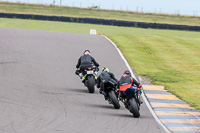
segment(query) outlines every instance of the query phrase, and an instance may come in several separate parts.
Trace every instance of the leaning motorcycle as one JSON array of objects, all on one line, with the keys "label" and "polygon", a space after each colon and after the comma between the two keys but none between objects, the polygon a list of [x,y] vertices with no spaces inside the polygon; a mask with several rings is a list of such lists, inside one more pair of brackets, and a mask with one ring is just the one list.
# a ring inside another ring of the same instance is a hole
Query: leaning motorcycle
[{"label": "leaning motorcycle", "polygon": [[112,104],[113,105],[115,109],[119,109],[120,107],[119,101],[118,98],[118,93],[116,88],[116,84],[115,81],[107,81],[109,82],[102,81],[101,87],[104,88],[102,92],[102,93],[105,97],[107,101],[108,99],[109,104]]},{"label": "leaning motorcycle", "polygon": [[135,118],[139,118],[140,116],[140,111],[139,113],[140,107],[139,96],[139,92],[137,88],[138,87],[133,87],[135,88],[128,88],[127,90],[122,92],[122,94],[123,92],[125,97],[122,99],[122,101],[127,109],[132,113]]},{"label": "leaning motorcycle", "polygon": [[97,77],[97,73],[96,68],[94,65],[93,67],[89,67],[83,71],[82,81],[84,84],[88,89],[89,93],[94,93],[95,91],[95,86]]}]

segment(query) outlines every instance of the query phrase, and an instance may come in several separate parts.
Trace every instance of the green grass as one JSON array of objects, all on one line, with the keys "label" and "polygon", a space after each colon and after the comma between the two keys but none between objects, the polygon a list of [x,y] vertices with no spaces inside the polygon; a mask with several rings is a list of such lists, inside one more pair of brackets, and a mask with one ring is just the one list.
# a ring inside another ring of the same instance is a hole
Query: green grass
[{"label": "green grass", "polygon": [[146,76],[152,79],[152,83],[166,86],[166,89],[171,92],[197,109],[200,109],[200,81],[199,83],[200,75],[200,32],[183,31],[169,30],[145,29],[135,28],[121,27],[98,25],[85,24],[73,23],[55,22],[45,21],[27,20],[13,19],[6,19],[0,18],[0,27],[9,27],[31,29],[67,32],[88,34],[90,29],[96,29],[98,34],[103,34],[107,36],[113,40],[121,50],[132,67],[137,74]]},{"label": "green grass", "polygon": [[43,5],[26,4],[20,3],[16,3],[0,2],[0,12],[13,13],[37,14],[52,15],[66,16],[77,17],[87,17],[94,18],[111,19],[124,20],[142,22],[161,23],[176,24],[187,25],[200,26],[200,17],[175,15],[163,14],[143,13],[142,13],[123,11],[102,10],[97,9],[81,8],[74,8],[65,6],[61,6]]}]

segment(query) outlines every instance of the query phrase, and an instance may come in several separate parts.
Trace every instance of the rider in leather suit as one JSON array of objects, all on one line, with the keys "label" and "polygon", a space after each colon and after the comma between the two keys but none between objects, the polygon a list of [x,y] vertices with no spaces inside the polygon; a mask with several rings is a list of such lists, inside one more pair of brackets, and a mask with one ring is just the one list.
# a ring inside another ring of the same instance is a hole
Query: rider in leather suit
[{"label": "rider in leather suit", "polygon": [[[116,87],[118,85],[118,81],[115,77],[113,73],[109,72],[109,69],[105,67],[103,69],[102,67],[101,74],[98,76],[97,81],[97,88],[101,88],[99,90],[100,94],[102,94],[106,97],[104,98],[107,99],[106,95],[104,91],[105,88],[110,87],[114,87],[112,86]],[[108,84],[107,82],[111,82],[113,84]]]},{"label": "rider in leather suit", "polygon": [[126,89],[131,88],[133,86],[135,85],[133,84],[137,85],[138,90],[139,98],[140,103],[144,103],[141,101],[141,93],[142,93],[140,88],[143,86],[135,80],[131,75],[130,71],[128,70],[126,70],[123,75],[118,82],[119,89],[120,93],[120,98],[122,98],[122,100],[125,96],[123,92],[124,91],[126,91]]},{"label": "rider in leather suit", "polygon": [[[99,65],[96,61],[91,55],[89,50],[85,50],[82,56],[80,57],[76,66],[77,69],[75,73],[80,76],[81,79],[83,76],[83,72],[86,68],[96,66],[96,68],[95,72],[97,76],[97,73]],[[80,67],[80,71],[79,69]]]}]

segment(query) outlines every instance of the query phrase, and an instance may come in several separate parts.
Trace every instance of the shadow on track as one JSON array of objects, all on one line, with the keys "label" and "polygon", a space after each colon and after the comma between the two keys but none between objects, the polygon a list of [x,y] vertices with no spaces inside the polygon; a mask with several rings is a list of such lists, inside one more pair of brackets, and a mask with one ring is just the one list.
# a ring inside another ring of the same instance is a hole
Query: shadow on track
[{"label": "shadow on track", "polygon": [[125,114],[127,113],[123,114],[108,114],[115,117],[117,117],[130,118],[134,118],[133,115],[129,114]]},{"label": "shadow on track", "polygon": [[83,88],[81,89],[77,88],[79,89],[73,88],[67,88],[66,91],[76,92],[87,93],[88,93],[88,90]]},{"label": "shadow on track", "polygon": [[97,90],[96,92],[96,89],[94,93],[89,93],[87,89],[88,88],[67,88],[66,91],[74,92],[79,93],[85,93],[95,95],[93,94],[98,94]]},{"label": "shadow on track", "polygon": [[[95,108],[108,109],[109,112],[102,112],[98,114],[101,115],[114,117],[125,118],[137,119],[139,118],[134,118],[132,114],[124,108],[122,106],[119,110],[121,110],[123,110],[124,113],[118,112],[114,112],[117,111],[119,111],[117,110],[119,109],[114,109],[114,108],[113,106],[108,104],[109,105],[94,104],[86,104],[85,102],[84,106],[91,107],[91,108]],[[149,117],[141,116],[140,119],[142,118],[142,119],[146,118],[145,119]],[[111,110],[112,111],[115,111],[112,113],[110,113]]]},{"label": "shadow on track", "polygon": [[134,119],[133,115],[130,114],[125,112],[126,113],[122,114],[117,112],[109,113],[111,112],[102,112],[98,114],[101,115],[112,117],[124,118],[129,119]]},{"label": "shadow on track", "polygon": [[18,63],[16,62],[0,62],[0,64],[4,65],[5,64],[9,64]]},{"label": "shadow on track", "polygon": [[87,106],[94,108],[102,108],[109,109],[113,109],[115,108],[111,105],[106,105],[92,104],[88,104]]},{"label": "shadow on track", "polygon": [[126,118],[139,119],[144,119],[148,120],[149,119],[150,121],[151,117],[146,115],[142,115],[138,118],[134,118],[132,114],[130,112],[126,111],[124,111],[124,114],[116,114],[112,113],[114,114],[109,113],[108,115],[110,115],[114,117],[118,117],[123,118],[121,117]]}]

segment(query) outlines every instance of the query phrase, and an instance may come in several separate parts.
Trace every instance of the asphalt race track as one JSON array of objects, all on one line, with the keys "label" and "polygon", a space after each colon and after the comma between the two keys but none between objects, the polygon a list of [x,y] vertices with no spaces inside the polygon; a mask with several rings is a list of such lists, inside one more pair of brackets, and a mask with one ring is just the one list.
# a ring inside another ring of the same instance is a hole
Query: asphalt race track
[{"label": "asphalt race track", "polygon": [[156,122],[144,103],[140,112],[142,117],[138,118],[133,118],[130,112],[121,103],[121,108],[118,110],[115,109],[105,101],[103,96],[99,94],[97,88],[94,94],[89,94],[86,88],[81,82],[79,78],[74,74],[75,70],[75,65],[85,49],[90,49],[92,55],[100,64],[100,68],[107,66],[114,75],[119,79],[126,67],[114,46],[102,36],[96,35],[79,34],[58,32],[42,31],[22,29],[6,28],[0,28],[0,133],[134,133],[164,133],[164,131],[160,125]]}]

